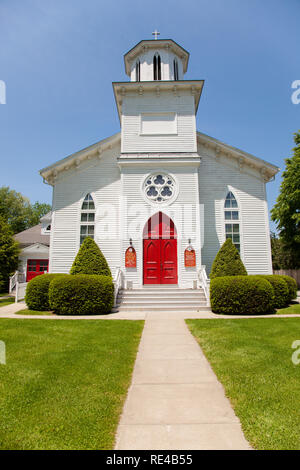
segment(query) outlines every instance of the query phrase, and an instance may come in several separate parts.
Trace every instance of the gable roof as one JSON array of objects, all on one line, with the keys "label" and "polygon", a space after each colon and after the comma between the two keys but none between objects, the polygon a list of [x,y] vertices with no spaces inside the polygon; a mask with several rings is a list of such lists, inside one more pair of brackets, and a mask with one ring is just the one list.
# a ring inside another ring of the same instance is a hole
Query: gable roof
[{"label": "gable roof", "polygon": [[[39,172],[43,179],[53,186],[57,175],[59,171],[67,170],[73,167],[78,168],[82,161],[95,157],[101,159],[102,154],[105,150],[110,149],[115,145],[120,144],[121,138],[121,133],[119,132],[111,136],[95,143],[56,162],[55,163],[44,168]],[[245,164],[256,169],[262,173],[267,181],[276,175],[280,169],[276,166],[264,160],[237,148],[229,145],[217,139],[200,132],[197,132],[197,139],[199,143],[211,148],[217,153],[223,153],[233,158],[238,159],[240,166]]]},{"label": "gable roof", "polygon": [[95,143],[68,156],[64,158],[59,160],[53,164],[46,167],[39,171],[44,180],[53,185],[56,176],[58,171],[67,170],[74,166],[77,168],[83,160],[93,157],[97,156],[100,160],[102,152],[110,148],[120,142],[121,136],[120,132],[119,132],[111,136]]},{"label": "gable roof", "polygon": [[27,246],[32,245],[37,243],[40,244],[48,246],[50,245],[50,235],[48,234],[43,235],[41,232],[42,225],[38,223],[38,225],[32,227],[15,235],[14,234],[14,239],[18,241],[21,245],[22,246]]},{"label": "gable roof", "polygon": [[265,177],[267,181],[276,175],[280,170],[280,168],[268,162],[249,153],[235,147],[229,145],[217,139],[197,131],[197,137],[198,143],[203,144],[204,146],[212,148],[217,153],[223,153],[234,158],[238,159],[240,165],[248,164],[250,167],[255,168],[261,172]]},{"label": "gable roof", "polygon": [[39,243],[33,243],[35,244],[25,246],[22,250],[21,253],[21,255],[26,255],[33,253],[38,253],[48,258],[49,252],[49,246],[45,244]]}]

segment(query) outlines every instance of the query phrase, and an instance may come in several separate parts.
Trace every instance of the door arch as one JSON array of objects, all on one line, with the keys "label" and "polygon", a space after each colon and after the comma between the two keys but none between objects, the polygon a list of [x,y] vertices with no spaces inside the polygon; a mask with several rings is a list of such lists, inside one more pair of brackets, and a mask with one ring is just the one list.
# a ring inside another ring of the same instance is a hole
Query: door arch
[{"label": "door arch", "polygon": [[148,219],[145,225],[143,233],[143,284],[178,284],[177,242],[177,232],[173,221],[165,213],[159,212]]}]

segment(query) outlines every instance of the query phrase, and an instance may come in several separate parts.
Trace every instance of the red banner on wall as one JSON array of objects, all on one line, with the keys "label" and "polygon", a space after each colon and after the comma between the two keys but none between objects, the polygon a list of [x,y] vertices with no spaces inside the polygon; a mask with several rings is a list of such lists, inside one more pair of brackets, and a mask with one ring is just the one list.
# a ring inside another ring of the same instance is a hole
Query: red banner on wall
[{"label": "red banner on wall", "polygon": [[184,254],[185,267],[195,267],[196,265],[196,255],[195,250],[191,248],[186,248]]},{"label": "red banner on wall", "polygon": [[128,268],[135,268],[136,266],[136,253],[135,249],[131,246],[129,247],[128,247],[125,253],[125,267]]}]

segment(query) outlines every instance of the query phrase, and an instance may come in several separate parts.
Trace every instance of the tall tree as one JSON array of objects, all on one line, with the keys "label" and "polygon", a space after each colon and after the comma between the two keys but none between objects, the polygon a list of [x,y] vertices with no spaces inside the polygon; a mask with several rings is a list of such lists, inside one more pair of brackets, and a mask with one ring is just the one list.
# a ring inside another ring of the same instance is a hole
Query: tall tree
[{"label": "tall tree", "polygon": [[275,233],[271,233],[271,238],[272,260],[273,270],[288,269],[297,269],[297,260],[294,251],[283,242],[282,239],[277,237]]},{"label": "tall tree", "polygon": [[0,290],[7,290],[8,286],[8,279],[11,274],[17,269],[18,265],[18,257],[20,250],[19,243],[15,241],[13,237],[13,233],[10,227],[2,216],[0,216]]},{"label": "tall tree", "polygon": [[40,223],[40,219],[49,212],[51,211],[51,207],[49,204],[36,202],[31,206],[32,213],[30,219],[30,226],[32,226],[36,225]]},{"label": "tall tree", "polygon": [[4,186],[0,188],[0,214],[9,225],[14,233],[17,233],[27,229],[39,223],[39,218],[51,210],[51,206],[47,204],[41,204],[37,202],[33,205],[31,205],[29,199],[25,197],[20,193],[10,189],[9,187]]},{"label": "tall tree", "polygon": [[284,245],[289,249],[293,251],[296,263],[300,268],[300,129],[294,136],[296,146],[293,150],[293,157],[285,159],[286,167],[283,173],[283,178],[280,189],[280,193],[278,197],[275,205],[271,212],[272,220],[276,222],[280,237]]}]

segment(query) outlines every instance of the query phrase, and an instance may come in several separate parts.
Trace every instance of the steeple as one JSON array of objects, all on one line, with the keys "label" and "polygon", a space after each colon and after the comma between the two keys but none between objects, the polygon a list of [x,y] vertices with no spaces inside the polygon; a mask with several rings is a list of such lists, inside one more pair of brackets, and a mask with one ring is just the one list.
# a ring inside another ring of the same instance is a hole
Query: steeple
[{"label": "steeple", "polygon": [[[196,154],[197,150],[196,127],[196,121],[195,117],[203,88],[204,80],[184,80],[184,75],[187,70],[189,56],[188,52],[171,39],[142,40],[124,56],[126,72],[132,80],[125,82],[112,82],[121,125],[121,155],[148,153],[152,155],[165,153]],[[158,36],[157,30],[154,36]]]},{"label": "steeple", "polygon": [[183,80],[183,77],[187,70],[189,57],[189,53],[174,41],[170,39],[157,39],[158,31],[154,31],[155,40],[143,40],[140,42],[128,52],[124,56],[126,74],[130,77],[131,81],[158,81]]}]

